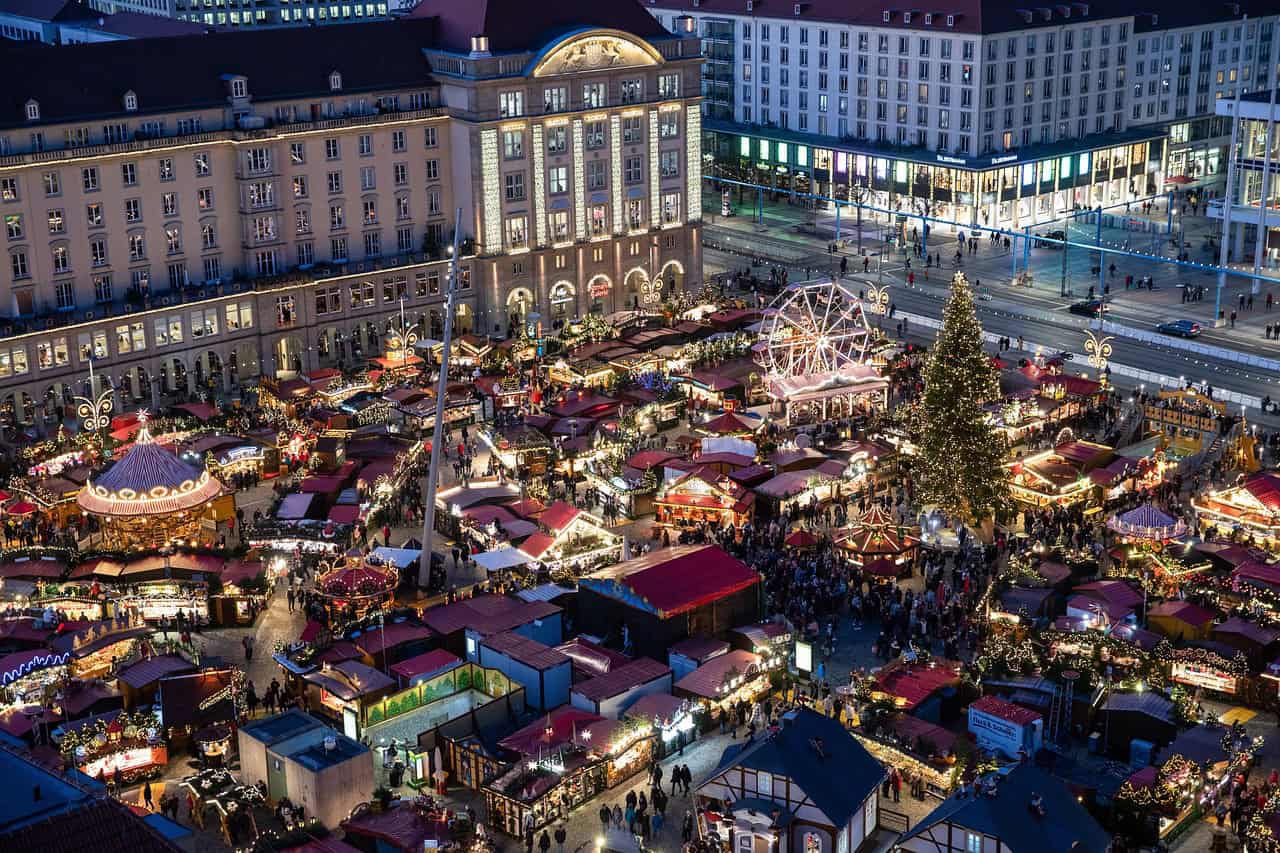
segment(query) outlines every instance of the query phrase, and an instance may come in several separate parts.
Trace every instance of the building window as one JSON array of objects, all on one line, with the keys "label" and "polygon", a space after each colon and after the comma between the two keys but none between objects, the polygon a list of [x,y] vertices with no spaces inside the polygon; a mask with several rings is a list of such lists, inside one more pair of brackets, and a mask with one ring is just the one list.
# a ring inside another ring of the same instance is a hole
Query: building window
[{"label": "building window", "polygon": [[547,192],[552,195],[561,194],[568,192],[567,173],[567,166],[554,166],[547,169],[548,185]]},{"label": "building window", "polygon": [[659,75],[658,80],[658,93],[660,98],[665,99],[678,98],[680,95],[680,79],[679,74],[667,74]]},{"label": "building window", "polygon": [[499,108],[500,116],[504,118],[510,118],[524,116],[523,91],[499,92]]},{"label": "building window", "polygon": [[568,109],[568,92],[567,87],[558,86],[544,88],[544,112],[549,113],[561,112]]},{"label": "building window", "polygon": [[624,80],[620,83],[621,104],[637,103],[643,99],[643,81],[638,79]]},{"label": "building window", "polygon": [[625,164],[624,177],[625,183],[632,184],[641,182],[643,179],[642,158],[638,156],[626,157]]},{"label": "building window", "polygon": [[102,303],[110,302],[113,295],[112,278],[110,274],[94,275],[92,279],[95,296],[95,302]]},{"label": "building window", "polygon": [[506,201],[516,201],[525,199],[525,184],[523,172],[515,172],[513,173],[507,173],[504,177],[505,195]]},{"label": "building window", "polygon": [[524,154],[523,147],[523,130],[510,130],[502,132],[503,144],[503,155],[505,159],[518,159],[523,158]]},{"label": "building window", "polygon": [[598,109],[605,107],[606,91],[605,83],[588,83],[583,85],[583,109]]}]

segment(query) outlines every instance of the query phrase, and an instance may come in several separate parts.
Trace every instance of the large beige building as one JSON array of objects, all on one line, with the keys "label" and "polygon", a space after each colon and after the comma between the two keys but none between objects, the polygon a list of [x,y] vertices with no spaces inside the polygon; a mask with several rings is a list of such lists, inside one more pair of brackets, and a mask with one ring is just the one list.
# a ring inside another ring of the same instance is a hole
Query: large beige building
[{"label": "large beige building", "polygon": [[699,282],[700,154],[699,39],[671,35],[637,5],[621,3],[426,0],[409,19],[323,28],[252,31],[59,48],[16,46],[0,56],[6,87],[0,101],[0,203],[8,261],[0,270],[0,412],[8,423],[51,425],[74,395],[84,393],[89,362],[117,388],[118,405],[154,405],[172,395],[227,392],[256,376],[355,364],[381,352],[388,321],[402,309],[429,336],[439,336],[455,210],[461,209],[461,260],[455,329],[500,337],[534,311],[548,330],[573,317],[642,305]]}]

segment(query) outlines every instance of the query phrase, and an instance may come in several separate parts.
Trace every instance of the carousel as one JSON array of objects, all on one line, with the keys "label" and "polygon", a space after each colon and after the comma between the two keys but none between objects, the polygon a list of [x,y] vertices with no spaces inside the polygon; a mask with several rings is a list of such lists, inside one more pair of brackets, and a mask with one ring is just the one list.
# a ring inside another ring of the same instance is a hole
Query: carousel
[{"label": "carousel", "polygon": [[902,524],[895,520],[889,512],[879,505],[872,505],[856,519],[838,540],[838,544],[846,551],[850,562],[867,573],[885,577],[898,577],[910,573],[920,549],[920,532],[918,528]]},{"label": "carousel", "polygon": [[105,548],[119,551],[158,549],[177,542],[192,543],[209,540],[214,528],[204,525],[205,520],[218,520],[212,504],[224,494],[224,486],[203,468],[183,461],[172,451],[155,443],[146,426],[147,417],[144,411],[140,416],[141,427],[132,446],[121,459],[100,475],[87,481],[76,501],[82,511],[96,518],[101,527]]},{"label": "carousel", "polygon": [[1117,560],[1117,570],[1108,574],[1123,576],[1135,575],[1155,591],[1164,594],[1175,594],[1179,577],[1201,571],[1205,568],[1205,564],[1189,565],[1165,549],[1167,545],[1183,540],[1189,532],[1185,523],[1150,504],[1145,504],[1134,509],[1112,515],[1105,526],[1119,537],[1120,544],[1111,550],[1111,556]]},{"label": "carousel", "polygon": [[336,562],[332,568],[317,578],[316,591],[323,602],[331,619],[358,618],[372,611],[378,610],[392,601],[399,579],[396,567],[381,565],[355,558],[346,558]]}]

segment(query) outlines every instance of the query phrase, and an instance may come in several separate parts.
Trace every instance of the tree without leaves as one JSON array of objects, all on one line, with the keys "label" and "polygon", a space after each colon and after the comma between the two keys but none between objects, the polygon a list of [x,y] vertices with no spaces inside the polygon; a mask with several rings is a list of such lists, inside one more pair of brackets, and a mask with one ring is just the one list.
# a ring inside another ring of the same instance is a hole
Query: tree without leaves
[{"label": "tree without leaves", "polygon": [[981,407],[999,398],[999,380],[989,357],[983,350],[982,328],[977,318],[972,291],[962,272],[955,273],[942,324],[925,366],[919,467],[923,500],[964,521],[980,520],[1004,509],[1009,502],[1009,486],[1004,464],[1008,443]]}]

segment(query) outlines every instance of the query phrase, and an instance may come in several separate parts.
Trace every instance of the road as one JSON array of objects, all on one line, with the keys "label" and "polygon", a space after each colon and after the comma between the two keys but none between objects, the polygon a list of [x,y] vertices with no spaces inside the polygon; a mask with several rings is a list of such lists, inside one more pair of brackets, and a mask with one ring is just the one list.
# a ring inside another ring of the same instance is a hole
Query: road
[{"label": "road", "polygon": [[[986,332],[1017,338],[1020,334],[1029,344],[1081,353],[1088,320],[1067,311],[1073,299],[1058,296],[1060,273],[1047,283],[1028,288],[1010,286],[1012,254],[982,239],[978,255],[963,255],[963,268],[979,292],[978,312]],[[815,236],[801,236],[783,218],[761,230],[751,227],[749,220],[709,225],[705,230],[704,263],[707,273],[748,266],[753,255],[772,265],[786,268],[791,281],[838,272],[839,257],[826,252],[833,230],[824,236],[821,221]],[[1113,364],[1209,384],[1218,389],[1254,397],[1280,399],[1280,375],[1179,348],[1172,339],[1167,346],[1115,336]],[[914,260],[915,286],[908,286],[901,253],[878,257],[880,227],[864,226],[864,245],[871,256],[868,275],[862,273],[861,257],[856,254],[856,232],[846,224],[842,236],[849,240],[849,278],[863,286],[887,281],[898,312],[940,319],[955,259],[949,255],[941,269],[932,269],[926,282],[920,260]],[[1151,329],[1157,321],[1188,315],[1207,324],[1193,309],[1212,312],[1211,291],[1206,304],[1183,306],[1176,289],[1136,292],[1123,290],[1123,274],[1118,274],[1110,320],[1138,329]],[[1280,341],[1259,340],[1241,323],[1239,328],[1207,329],[1200,342],[1273,358],[1280,357]],[[1055,262],[1061,267],[1061,249],[1034,249],[1031,270],[1044,281],[1044,270]],[[1087,269],[1093,262],[1085,251],[1073,249],[1069,267],[1083,266],[1083,278],[1073,275],[1071,280],[1095,282]],[[1265,320],[1261,297],[1255,297],[1259,312],[1249,320],[1260,326]],[[948,252],[955,250],[954,238],[947,236],[934,242]],[[1135,275],[1158,275],[1162,268],[1155,262],[1151,273],[1136,267]],[[929,329],[911,329],[925,340],[933,336]],[[1273,317],[1280,323],[1279,307]],[[1212,288],[1211,279],[1201,279]]]}]

